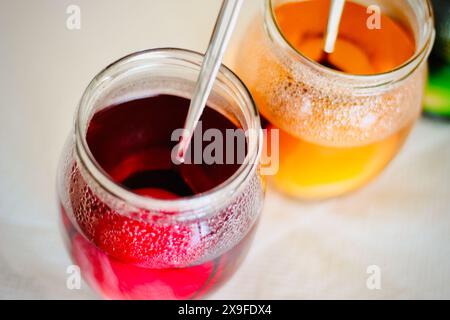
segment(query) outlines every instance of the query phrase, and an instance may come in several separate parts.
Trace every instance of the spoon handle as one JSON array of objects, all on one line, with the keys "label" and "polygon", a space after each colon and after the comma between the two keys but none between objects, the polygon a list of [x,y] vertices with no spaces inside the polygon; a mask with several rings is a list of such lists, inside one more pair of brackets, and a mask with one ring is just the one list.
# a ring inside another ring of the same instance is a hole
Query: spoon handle
[{"label": "spoon handle", "polygon": [[333,0],[331,4],[325,40],[324,52],[329,53],[333,53],[336,41],[338,35],[339,27],[343,11],[345,4],[345,0]]},{"label": "spoon handle", "polygon": [[184,127],[184,133],[179,144],[178,158],[182,161],[185,154],[189,146],[192,135],[204,109],[223,59],[224,54],[236,24],[239,13],[243,0],[224,0],[218,17],[214,29],[209,45],[204,58],[199,76],[197,80]]}]

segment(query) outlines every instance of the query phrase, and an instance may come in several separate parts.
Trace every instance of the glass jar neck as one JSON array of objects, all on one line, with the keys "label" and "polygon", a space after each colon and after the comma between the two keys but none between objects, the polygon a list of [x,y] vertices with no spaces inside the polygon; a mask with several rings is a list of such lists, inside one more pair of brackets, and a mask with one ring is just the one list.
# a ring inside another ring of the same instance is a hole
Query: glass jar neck
[{"label": "glass jar neck", "polygon": [[[277,22],[275,11],[276,7],[288,1],[272,0],[265,0],[264,11],[264,23],[265,29],[272,44],[283,57],[282,59],[288,64],[301,64],[306,72],[310,72],[312,77],[324,77],[335,86],[339,86],[347,89],[351,89],[355,94],[359,93],[363,94],[375,90],[391,86],[408,78],[416,70],[424,64],[430,53],[434,42],[435,35],[433,14],[431,4],[429,0],[413,0],[385,1],[381,0],[375,1],[370,1],[370,5],[380,3],[384,9],[390,6],[397,5],[396,9],[391,11],[401,11],[400,4],[406,7],[403,12],[408,12],[403,18],[410,26],[415,36],[416,48],[414,55],[408,61],[396,68],[387,72],[370,75],[354,75],[328,68],[313,60],[307,57],[293,47],[283,34]],[[360,3],[365,1],[354,1]]]},{"label": "glass jar neck", "polygon": [[168,48],[143,51],[129,55],[110,65],[95,77],[84,92],[78,108],[75,124],[76,150],[77,160],[86,173],[91,177],[97,188],[101,188],[108,196],[140,209],[146,209],[153,213],[164,212],[172,212],[171,217],[183,220],[198,217],[208,212],[211,207],[224,205],[231,195],[240,191],[254,174],[260,157],[262,142],[262,136],[258,112],[249,92],[242,82],[226,67],[222,66],[208,103],[212,107],[239,125],[242,129],[258,133],[247,136],[247,147],[248,151],[244,162],[239,168],[227,181],[204,193],[174,200],[161,200],[141,196],[126,189],[113,181],[102,169],[97,163],[89,149],[86,139],[86,135],[89,123],[94,113],[101,109],[127,100],[141,98],[151,95],[162,94],[170,94],[182,96],[190,99],[201,65],[203,58],[201,54],[185,50]]}]

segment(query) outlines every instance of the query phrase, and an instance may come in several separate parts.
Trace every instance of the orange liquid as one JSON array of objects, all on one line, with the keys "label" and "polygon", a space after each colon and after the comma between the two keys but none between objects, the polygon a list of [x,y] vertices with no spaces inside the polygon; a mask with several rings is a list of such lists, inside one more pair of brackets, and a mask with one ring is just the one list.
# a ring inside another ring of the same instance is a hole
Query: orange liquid
[{"label": "orange liquid", "polygon": [[291,196],[309,199],[321,199],[340,195],[353,190],[366,183],[378,174],[392,159],[403,144],[410,131],[412,125],[409,125],[390,137],[381,141],[364,146],[352,147],[333,147],[312,143],[292,136],[280,129],[280,156],[279,171],[273,178],[275,185],[281,190]]},{"label": "orange liquid", "polygon": [[[329,61],[342,71],[352,74],[373,74],[387,72],[399,66],[405,62],[415,53],[415,43],[412,34],[402,26],[387,16],[381,14],[380,29],[369,29],[366,22],[370,16],[367,12],[367,8],[361,5],[347,1],[344,9],[334,52],[329,55]],[[280,6],[275,9],[275,17],[283,35],[297,50],[311,59],[317,61],[321,58],[324,46],[324,34],[326,29],[330,4],[330,0],[314,0],[310,1],[292,2]]]},{"label": "orange liquid", "polygon": [[[310,138],[280,130],[280,162],[279,171],[273,178],[274,183],[280,190],[289,195],[306,199],[321,199],[341,195],[362,186],[382,171],[402,146],[418,114],[418,107],[411,108],[413,115],[400,127],[390,133],[367,143],[356,142],[352,145],[347,139],[345,144],[319,143]],[[329,63],[345,73],[354,74],[374,74],[386,72],[402,65],[415,53],[415,43],[412,34],[400,24],[385,15],[381,16],[381,29],[371,30],[367,27],[367,20],[370,15],[366,12],[367,8],[361,5],[347,1],[344,11],[335,50],[328,58]],[[279,27],[286,40],[300,53],[317,62],[322,58],[322,51],[330,3],[330,0],[312,0],[308,1],[293,2],[281,5],[275,9],[275,16]],[[277,128],[273,123],[289,123],[289,115],[274,116],[274,110],[281,109],[275,104],[281,101],[274,98],[276,90],[263,84],[263,78],[274,83],[279,80],[269,80],[269,74],[272,79],[289,78],[289,71],[284,70],[275,59],[266,57],[255,58],[253,63],[239,57],[245,64],[238,64],[237,71],[249,87],[263,116],[270,122],[269,128]],[[311,95],[310,100],[313,104],[329,108],[331,101]],[[251,47],[260,45],[249,44],[240,51],[244,54],[261,51]],[[299,99],[295,92],[292,97],[292,110],[304,107],[293,102]],[[319,108],[312,122],[319,123],[323,117]],[[297,92],[305,94],[305,84],[299,83]],[[260,71],[262,66],[272,65],[270,71]],[[336,127],[333,132],[340,134],[346,128]],[[279,86],[279,92],[288,88]],[[421,103],[414,100],[411,104]]]}]

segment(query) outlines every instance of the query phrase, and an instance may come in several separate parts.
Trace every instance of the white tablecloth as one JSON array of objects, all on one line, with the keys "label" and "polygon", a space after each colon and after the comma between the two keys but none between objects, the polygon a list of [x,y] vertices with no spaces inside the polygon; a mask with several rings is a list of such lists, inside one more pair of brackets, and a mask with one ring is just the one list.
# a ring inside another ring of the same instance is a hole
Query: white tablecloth
[{"label": "white tablecloth", "polygon": [[[75,107],[87,83],[105,65],[130,52],[151,47],[182,47],[202,51],[206,48],[210,32],[220,5],[220,0],[149,0],[131,1],[89,0],[67,1],[35,0],[0,1],[0,298],[52,298],[73,299],[98,297],[83,283],[81,290],[67,290],[66,285],[66,268],[71,262],[65,250],[59,233],[55,192],[55,172],[60,151],[71,126]],[[300,203],[269,190],[263,217],[250,253],[243,265],[232,279],[211,298],[257,299],[302,298],[450,298],[450,124],[421,119],[401,153],[383,174],[367,187],[349,196],[320,203]],[[81,9],[81,30],[69,31],[66,27],[66,7],[76,3]],[[379,266],[381,273],[381,290],[369,290],[366,285],[369,265]],[[249,16],[259,0],[247,0],[242,20]]]}]

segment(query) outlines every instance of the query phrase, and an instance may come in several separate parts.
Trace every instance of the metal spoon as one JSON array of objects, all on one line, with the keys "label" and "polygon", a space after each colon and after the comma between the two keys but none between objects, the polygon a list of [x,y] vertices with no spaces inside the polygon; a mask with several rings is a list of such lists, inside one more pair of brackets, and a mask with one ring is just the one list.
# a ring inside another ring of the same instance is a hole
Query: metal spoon
[{"label": "metal spoon", "polygon": [[184,157],[188,149],[194,131],[202,114],[211,91],[218,72],[221,65],[226,48],[236,24],[238,15],[243,2],[243,0],[224,0],[221,7],[208,48],[205,55],[196,85],[184,126],[183,134],[180,140],[177,159],[181,162],[184,162]]}]

